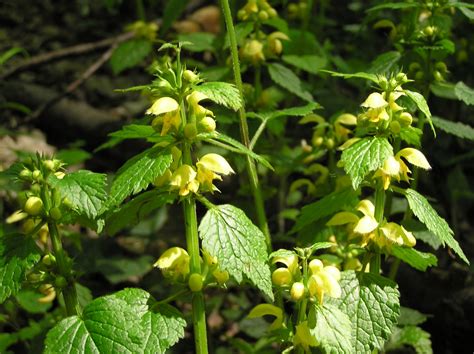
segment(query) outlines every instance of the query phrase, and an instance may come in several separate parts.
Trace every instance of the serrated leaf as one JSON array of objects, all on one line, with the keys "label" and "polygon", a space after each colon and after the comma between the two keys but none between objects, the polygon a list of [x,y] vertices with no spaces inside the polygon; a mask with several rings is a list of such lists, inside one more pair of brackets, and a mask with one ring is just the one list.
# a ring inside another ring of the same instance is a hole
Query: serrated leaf
[{"label": "serrated leaf", "polygon": [[161,192],[157,190],[151,190],[139,195],[116,210],[106,219],[106,229],[109,234],[114,235],[119,231],[127,227],[133,226],[150,215],[155,210],[173,201],[177,197],[173,194]]},{"label": "serrated leaf", "polygon": [[468,264],[469,262],[453,235],[454,233],[445,220],[439,216],[426,199],[426,198],[414,190],[408,188],[405,193],[407,199],[410,207],[416,217],[427,226],[427,227],[439,240],[444,245],[446,244]]},{"label": "serrated leaf", "polygon": [[437,265],[437,257],[431,253],[427,253],[419,251],[413,248],[404,247],[393,245],[391,248],[391,253],[393,255],[417,270],[424,271],[429,267]]},{"label": "serrated leaf", "polygon": [[455,85],[454,89],[455,93],[459,100],[463,101],[465,104],[470,105],[474,105],[474,90],[466,85],[461,81]]},{"label": "serrated leaf", "polygon": [[118,74],[126,69],[133,67],[137,65],[151,52],[152,48],[152,43],[146,39],[140,38],[136,38],[122,43],[115,49],[110,59],[110,63],[112,70],[114,74]]},{"label": "serrated leaf", "polygon": [[287,90],[292,93],[306,101],[310,102],[314,101],[312,96],[303,86],[303,84],[296,74],[292,71],[286,67],[280,64],[276,63],[269,63],[268,66],[269,74],[271,78],[274,82]]},{"label": "serrated leaf", "polygon": [[401,58],[401,54],[397,51],[390,51],[380,55],[372,62],[368,72],[374,74],[384,74],[390,72],[394,66]]},{"label": "serrated leaf", "polygon": [[32,238],[22,234],[9,234],[0,236],[0,303],[3,303],[10,295],[16,295],[21,288],[21,284],[24,280],[26,271],[33,267],[40,259],[41,252]]},{"label": "serrated leaf", "polygon": [[404,90],[405,94],[415,103],[420,111],[424,114],[430,125],[432,129],[435,136],[436,136],[433,124],[431,118],[432,116],[430,110],[426,101],[424,97],[420,93],[408,90]]},{"label": "serrated leaf", "polygon": [[433,352],[430,338],[430,334],[419,327],[415,326],[403,326],[405,327],[395,329],[393,334],[385,348],[388,351],[392,350],[401,349],[406,345],[410,346],[414,348],[417,354],[432,354]]},{"label": "serrated leaf", "polygon": [[454,84],[447,82],[437,82],[430,85],[430,89],[433,94],[438,97],[454,100],[457,100],[458,98],[454,90]]},{"label": "serrated leaf", "polygon": [[120,352],[131,353],[163,353],[184,336],[185,321],[181,314],[174,308],[168,305],[153,305],[154,301],[150,294],[140,289],[125,289],[114,294],[96,299],[85,307],[81,316],[74,316],[64,319],[48,332],[45,343],[44,353],[48,354],[59,353],[116,353]]},{"label": "serrated leaf", "polygon": [[314,222],[315,222],[334,213],[344,209],[350,209],[358,203],[357,193],[351,189],[345,189],[340,191],[331,193],[320,200],[303,207],[294,227],[293,226],[292,232],[298,231]]},{"label": "serrated leaf", "polygon": [[400,311],[400,316],[397,324],[398,326],[411,325],[418,325],[424,323],[428,318],[428,316],[414,309],[406,307],[401,306]]},{"label": "serrated leaf", "polygon": [[109,206],[120,204],[124,199],[133,194],[136,194],[147,188],[149,184],[153,182],[155,178],[163,174],[172,162],[172,156],[169,151],[158,146],[146,150],[126,162],[118,171],[111,188]]},{"label": "serrated leaf", "polygon": [[242,210],[231,205],[226,204],[209,209],[202,220],[199,227],[199,234],[202,241],[203,248],[218,259],[220,268],[227,271],[238,283],[242,282],[244,276],[262,291],[268,298],[273,299],[272,287],[270,269],[267,263],[268,257],[267,249],[264,235],[251,221]]},{"label": "serrated leaf", "polygon": [[382,349],[385,341],[390,336],[399,316],[400,310],[399,298],[400,294],[396,288],[396,284],[390,280],[377,275],[366,273],[360,273],[357,275],[352,271],[345,271],[341,273],[340,283],[342,290],[342,296],[338,299],[331,298],[330,301],[335,304],[349,317],[352,322],[352,335],[351,348],[350,352],[359,353],[366,353],[370,354],[374,348]]},{"label": "serrated leaf", "polygon": [[468,19],[473,20],[474,20],[474,11],[464,6],[463,6],[459,7],[459,8],[462,14],[465,15]]},{"label": "serrated leaf", "polygon": [[283,55],[282,58],[284,62],[297,68],[308,72],[314,74],[316,74],[327,65],[327,59],[324,57],[316,55]]},{"label": "serrated leaf", "polygon": [[58,188],[62,197],[67,199],[75,212],[80,216],[84,216],[91,220],[95,220],[101,213],[107,199],[106,185],[107,183],[105,174],[94,173],[87,170],[82,170],[66,174],[63,179],[51,178],[51,182],[54,187]]},{"label": "serrated leaf", "polygon": [[207,82],[194,87],[195,91],[201,92],[206,95],[209,99],[218,104],[222,105],[235,111],[239,110],[243,104],[241,96],[237,88],[233,84],[222,82]]},{"label": "serrated leaf", "polygon": [[393,148],[386,138],[376,136],[361,139],[342,152],[341,160],[344,164],[344,168],[351,178],[353,188],[357,189],[367,174],[380,168],[388,157],[393,156]]},{"label": "serrated leaf", "polygon": [[443,119],[439,117],[433,116],[432,119],[434,126],[448,133],[463,139],[474,140],[474,128],[470,126],[460,122],[454,122]]},{"label": "serrated leaf", "polygon": [[[273,170],[272,166],[266,159],[250,150],[238,141],[230,137],[220,133],[214,132],[213,133],[201,134],[198,136],[200,137],[208,142],[237,153],[247,155],[249,156],[269,169]],[[220,142],[226,143],[228,145],[223,144]]]},{"label": "serrated leaf", "polygon": [[409,127],[402,127],[399,133],[400,139],[406,142],[410,145],[417,147],[421,147],[421,137],[423,133],[421,129],[411,126],[407,126]]},{"label": "serrated leaf", "polygon": [[369,80],[376,83],[379,81],[377,75],[376,75],[372,73],[363,72],[351,73],[341,73],[328,70],[322,70],[336,77],[342,77],[346,79],[355,78],[357,78]]},{"label": "serrated leaf", "polygon": [[315,327],[310,329],[310,333],[314,336],[319,343],[323,353],[342,354],[353,352],[351,333],[352,329],[351,319],[343,312],[335,306],[330,304],[325,303],[323,306],[314,305],[310,310],[308,318],[308,323],[315,323]]}]

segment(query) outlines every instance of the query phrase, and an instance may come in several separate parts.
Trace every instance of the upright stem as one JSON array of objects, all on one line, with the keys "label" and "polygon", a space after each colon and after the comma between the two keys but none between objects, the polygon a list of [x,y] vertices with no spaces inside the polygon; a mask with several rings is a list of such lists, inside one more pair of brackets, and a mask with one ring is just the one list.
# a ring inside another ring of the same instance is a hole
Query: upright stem
[{"label": "upright stem", "polygon": [[[267,247],[271,251],[271,239],[266,216],[263,198],[260,188],[256,166],[254,160],[249,156],[247,156],[247,170],[249,177],[250,186],[253,194],[256,211],[258,225],[265,236]],[[220,0],[223,11],[228,34],[229,36],[235,83],[243,101],[243,88],[238,55],[238,51],[236,37],[230,8],[228,0]],[[239,110],[240,128],[241,138],[243,143],[246,147],[250,146],[249,130],[244,105]]]},{"label": "upright stem", "polygon": [[56,259],[57,264],[60,275],[64,277],[67,281],[67,285],[62,289],[62,293],[64,300],[67,316],[71,316],[76,315],[81,313],[81,309],[78,302],[76,290],[74,281],[71,275],[70,267],[67,263],[66,255],[63,249],[58,230],[57,226],[55,222],[49,221],[48,225],[52,246],[53,252]]},{"label": "upright stem", "polygon": [[[385,202],[386,197],[385,192],[383,185],[383,183],[380,179],[377,184],[375,195],[375,218],[379,224],[383,221],[384,216]],[[377,251],[371,259],[370,262],[370,272],[376,274],[380,274],[381,264],[381,254]]]},{"label": "upright stem", "polygon": [[[201,274],[200,252],[199,243],[195,196],[191,195],[183,201],[187,249],[190,256],[190,270],[191,274]],[[206,321],[204,297],[202,291],[193,292],[192,301],[193,322],[196,353],[201,354],[208,354]],[[186,140],[183,144],[183,164],[193,165],[191,154],[191,146]],[[186,118],[183,102],[181,105],[181,114],[184,126],[186,123]]]},{"label": "upright stem", "polygon": [[[296,326],[306,320],[306,314],[308,299],[306,296],[299,302],[299,307]],[[303,261],[303,279],[305,286],[306,286],[308,278],[308,262],[306,258]],[[300,354],[304,353],[304,351],[303,347],[299,346],[297,349],[297,353]]]}]

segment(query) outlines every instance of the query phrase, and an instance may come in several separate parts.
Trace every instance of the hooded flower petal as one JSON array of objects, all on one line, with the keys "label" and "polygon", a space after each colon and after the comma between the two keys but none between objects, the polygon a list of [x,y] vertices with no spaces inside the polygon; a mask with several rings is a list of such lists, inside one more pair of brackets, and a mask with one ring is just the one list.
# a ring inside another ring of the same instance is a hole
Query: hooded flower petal
[{"label": "hooded flower petal", "polygon": [[235,172],[234,171],[224,157],[214,153],[204,155],[196,164],[198,166],[219,174],[227,175]]},{"label": "hooded flower petal", "polygon": [[171,112],[176,111],[179,109],[179,105],[177,101],[172,98],[168,97],[161,97],[153,103],[153,104],[146,112],[147,114],[158,115]]},{"label": "hooded flower petal", "polygon": [[382,94],[378,93],[379,92],[375,92],[370,94],[367,98],[361,105],[361,106],[365,108],[377,109],[386,107],[389,103],[383,98]]},{"label": "hooded flower petal", "polygon": [[160,268],[162,271],[164,276],[169,277],[173,277],[184,276],[189,273],[189,264],[190,258],[187,252],[183,248],[177,247],[172,247],[165,251],[155,263],[154,266]]},{"label": "hooded flower petal", "polygon": [[402,157],[406,159],[407,161],[416,166],[425,169],[431,169],[431,167],[423,153],[416,149],[412,148],[406,148],[401,150],[397,153],[397,157]]},{"label": "hooded flower petal", "polygon": [[315,347],[319,346],[319,343],[316,338],[312,335],[310,330],[308,326],[308,323],[309,322],[305,321],[300,323],[296,326],[296,330],[293,338],[293,342],[294,346],[301,345],[307,353],[308,352],[310,351],[309,347]]},{"label": "hooded flower petal", "polygon": [[191,192],[196,193],[199,186],[199,182],[195,179],[197,175],[196,171],[192,167],[188,165],[182,165],[175,171],[171,177],[170,181],[170,185],[175,189],[179,189],[179,194],[182,196],[186,196]]},{"label": "hooded flower petal", "polygon": [[262,316],[269,315],[277,317],[270,326],[269,329],[274,330],[282,327],[283,321],[283,313],[282,309],[276,306],[269,304],[259,304],[253,308],[247,317],[252,319],[253,318],[264,317]]}]

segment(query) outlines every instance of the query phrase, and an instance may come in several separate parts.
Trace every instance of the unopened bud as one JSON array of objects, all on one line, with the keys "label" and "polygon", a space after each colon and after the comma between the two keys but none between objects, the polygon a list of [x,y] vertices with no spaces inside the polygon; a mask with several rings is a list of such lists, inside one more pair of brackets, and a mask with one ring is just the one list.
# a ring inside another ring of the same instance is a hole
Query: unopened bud
[{"label": "unopened bud", "polygon": [[216,123],[214,119],[210,117],[205,117],[201,119],[199,123],[199,127],[200,131],[207,132],[209,133],[215,131],[216,127]]},{"label": "unopened bud", "polygon": [[43,210],[43,201],[38,197],[29,197],[25,204],[24,208],[25,212],[32,216],[36,216],[40,214]]},{"label": "unopened bud", "polygon": [[303,283],[301,282],[295,282],[292,286],[290,292],[290,294],[293,300],[297,301],[301,299],[304,296],[305,292],[305,287]]},{"label": "unopened bud", "polygon": [[201,274],[197,273],[194,273],[190,275],[188,282],[189,288],[190,288],[192,292],[197,292],[202,290],[203,286],[203,280]]}]

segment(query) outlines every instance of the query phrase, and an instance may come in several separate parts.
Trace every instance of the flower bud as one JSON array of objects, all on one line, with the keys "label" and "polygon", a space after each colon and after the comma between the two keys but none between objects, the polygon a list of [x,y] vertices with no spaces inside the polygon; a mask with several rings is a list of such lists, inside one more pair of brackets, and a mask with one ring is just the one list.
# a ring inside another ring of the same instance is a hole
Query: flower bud
[{"label": "flower bud", "polygon": [[19,178],[22,180],[28,181],[31,180],[32,176],[32,172],[28,169],[26,169],[26,168],[22,170],[19,175]]},{"label": "flower bud", "polygon": [[183,73],[183,77],[187,82],[194,83],[199,80],[199,76],[197,74],[190,70],[185,70]]},{"label": "flower bud", "polygon": [[297,301],[301,299],[304,296],[305,292],[305,287],[303,283],[301,282],[295,282],[292,286],[290,292],[290,294],[293,300]]},{"label": "flower bud", "polygon": [[48,170],[52,172],[56,171],[55,170],[55,163],[51,160],[45,160],[43,161],[42,162],[43,166]]},{"label": "flower bud", "polygon": [[390,129],[392,133],[396,134],[400,133],[401,127],[400,123],[397,121],[392,121],[390,124]]},{"label": "flower bud", "polygon": [[196,125],[195,123],[187,123],[185,127],[184,128],[184,134],[187,139],[191,140],[195,138],[197,134],[197,130]]},{"label": "flower bud", "polygon": [[53,207],[55,208],[51,208],[49,212],[49,215],[53,220],[57,221],[62,218],[62,214],[59,208],[57,207]]},{"label": "flower bud", "polygon": [[41,171],[36,169],[36,170],[33,171],[32,176],[33,180],[38,181],[41,179],[42,175]]},{"label": "flower bud", "polygon": [[290,271],[286,268],[277,268],[272,274],[272,281],[275,286],[283,287],[285,286],[289,286],[292,281],[292,276]]},{"label": "flower bud", "polygon": [[258,16],[261,21],[265,21],[268,20],[269,16],[268,12],[267,12],[263,10],[258,13]]},{"label": "flower bud", "polygon": [[204,132],[208,132],[209,133],[215,131],[216,127],[216,123],[214,119],[210,117],[204,117],[199,123],[199,130]]},{"label": "flower bud", "polygon": [[188,282],[189,288],[190,288],[192,292],[197,292],[202,290],[203,286],[203,280],[201,274],[197,273],[194,273],[190,275]]},{"label": "flower bud", "polygon": [[328,140],[327,138],[325,144],[327,148],[328,149],[333,149],[335,145],[334,139],[330,138],[328,138]]},{"label": "flower bud", "polygon": [[55,264],[56,263],[56,259],[54,255],[50,254],[46,254],[42,259],[42,263],[47,266],[51,266]]},{"label": "flower bud", "polygon": [[424,77],[424,72],[420,70],[421,71],[418,71],[416,72],[414,77],[416,78],[414,79],[419,81],[423,79]]},{"label": "flower bud", "polygon": [[413,120],[413,118],[411,114],[407,112],[402,112],[399,117],[399,121],[402,126],[409,126],[412,124]]},{"label": "flower bud", "polygon": [[24,208],[25,212],[32,216],[36,216],[40,214],[43,210],[43,201],[38,197],[29,197],[25,204]]},{"label": "flower bud", "polygon": [[268,10],[267,8],[267,13],[270,18],[277,17],[278,15],[277,11],[273,8],[269,8]]},{"label": "flower bud", "polygon": [[442,74],[439,70],[435,70],[433,73],[433,78],[434,76],[435,81],[444,81],[444,78]]},{"label": "flower bud", "polygon": [[68,284],[68,282],[64,276],[57,276],[55,280],[54,281],[54,286],[56,289],[60,289],[65,288]]},{"label": "flower bud", "polygon": [[402,84],[408,82],[408,78],[406,74],[401,72],[397,74],[396,79],[400,84]]},{"label": "flower bud", "polygon": [[229,276],[228,272],[224,270],[224,271],[217,269],[213,271],[212,274],[218,283],[221,285],[225,283],[229,280]]},{"label": "flower bud", "polygon": [[312,140],[312,144],[316,147],[320,147],[324,142],[324,138],[320,136],[314,136]]},{"label": "flower bud", "polygon": [[440,72],[445,73],[448,71],[447,67],[445,63],[440,61],[435,64],[435,68],[440,71]]}]

